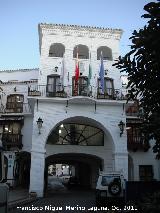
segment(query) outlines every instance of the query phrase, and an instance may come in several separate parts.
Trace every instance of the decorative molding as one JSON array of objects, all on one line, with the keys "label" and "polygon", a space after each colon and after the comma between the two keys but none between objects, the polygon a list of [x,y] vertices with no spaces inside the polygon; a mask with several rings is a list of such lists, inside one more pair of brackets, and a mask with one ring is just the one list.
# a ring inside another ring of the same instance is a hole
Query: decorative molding
[{"label": "decorative molding", "polygon": [[[53,24],[41,23],[40,25],[39,23],[39,28],[44,32],[42,33],[47,34],[52,35],[61,33],[61,32],[65,33],[65,37],[67,35],[76,35],[77,37],[81,37],[88,36],[94,38],[94,37],[98,37],[106,39],[112,38],[120,40],[118,39],[120,39],[123,32],[124,31],[120,29],[104,28],[100,27],[84,26],[75,25]],[[58,32],[59,30],[59,33]]]},{"label": "decorative molding", "polygon": [[57,24],[56,24],[40,23],[39,26],[44,29],[54,29],[67,30],[65,29],[70,30],[78,30],[94,32],[96,31],[97,32],[104,32],[117,33],[121,33],[123,32],[122,29],[118,29],[108,28],[101,27],[87,26],[73,25]]},{"label": "decorative molding", "polygon": [[34,68],[32,69],[23,69],[9,70],[0,70],[0,73],[3,72],[9,73],[14,72],[19,72],[19,71],[23,72],[27,72],[30,71],[28,72],[32,71],[36,70],[34,71],[39,71],[39,68]]}]

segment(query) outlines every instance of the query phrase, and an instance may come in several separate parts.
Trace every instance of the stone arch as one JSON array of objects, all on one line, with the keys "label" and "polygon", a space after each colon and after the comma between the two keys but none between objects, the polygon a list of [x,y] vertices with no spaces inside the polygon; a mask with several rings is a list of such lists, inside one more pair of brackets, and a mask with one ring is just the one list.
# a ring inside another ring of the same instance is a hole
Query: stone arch
[{"label": "stone arch", "polygon": [[65,50],[65,46],[63,44],[59,43],[55,43],[51,45],[49,51],[49,57],[63,57]]},{"label": "stone arch", "polygon": [[97,60],[100,60],[101,55],[101,51],[103,55],[103,59],[106,60],[113,60],[112,52],[111,48],[110,48],[106,46],[100,46],[97,50]]},{"label": "stone arch", "polygon": [[81,59],[89,59],[89,49],[86,45],[78,44],[80,45],[76,45],[74,48],[73,53],[73,58],[76,58],[77,56],[77,50],[78,52],[78,58]]}]

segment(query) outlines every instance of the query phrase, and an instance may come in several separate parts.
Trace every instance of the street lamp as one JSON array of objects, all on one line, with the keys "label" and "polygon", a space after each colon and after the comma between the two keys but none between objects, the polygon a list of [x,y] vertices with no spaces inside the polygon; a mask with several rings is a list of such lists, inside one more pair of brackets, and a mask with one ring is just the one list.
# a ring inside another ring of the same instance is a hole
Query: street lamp
[{"label": "street lamp", "polygon": [[39,134],[41,134],[40,130],[41,130],[43,122],[43,120],[39,117],[37,121],[36,120],[39,132]]},{"label": "street lamp", "polygon": [[122,136],[124,129],[125,123],[121,120],[118,125],[120,130],[120,138]]}]

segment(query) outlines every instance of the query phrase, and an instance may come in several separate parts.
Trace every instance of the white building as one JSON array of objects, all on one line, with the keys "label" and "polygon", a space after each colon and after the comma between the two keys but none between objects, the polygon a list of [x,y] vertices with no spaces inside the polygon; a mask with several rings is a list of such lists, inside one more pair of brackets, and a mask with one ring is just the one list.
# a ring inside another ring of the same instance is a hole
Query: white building
[{"label": "white building", "polygon": [[[125,90],[122,86],[121,76],[119,70],[112,66],[116,58],[120,55],[119,46],[122,30],[116,29],[109,29],[69,25],[45,24],[39,24],[39,34],[40,66],[39,70],[23,70],[19,71],[21,74],[17,76],[16,71],[12,72],[1,71],[0,76],[3,76],[0,87],[2,88],[1,125],[2,141],[8,153],[13,153],[18,151],[18,158],[24,161],[23,165],[17,163],[18,168],[14,167],[15,172],[22,170],[28,165],[26,170],[30,172],[30,186],[29,190],[35,192],[41,197],[43,195],[47,180],[48,166],[54,164],[67,164],[75,167],[75,176],[78,178],[81,185],[95,188],[97,177],[100,171],[110,172],[111,171],[120,171],[124,173],[125,178],[131,180],[160,179],[160,169],[151,148],[149,149],[139,131],[141,120],[137,117],[138,107],[136,103],[126,104]],[[101,51],[103,54],[103,61],[105,73],[104,78],[104,93],[102,93],[100,87],[101,81],[99,75],[101,60]],[[9,140],[11,134],[23,134],[21,142],[23,146],[18,146],[12,147],[9,142],[14,143],[13,139]],[[78,52],[80,74],[77,85],[75,81],[75,70],[77,50]],[[8,123],[17,123],[21,120],[19,127],[12,128],[12,132]],[[39,131],[37,127],[37,122],[40,117],[43,121],[42,126]],[[120,131],[119,125],[121,121],[125,124],[124,132]],[[91,66],[92,76],[89,83],[89,65]],[[31,155],[31,165],[26,163],[30,161],[30,153]],[[24,175],[22,175],[21,180],[17,180],[21,183]],[[21,73],[27,73],[22,77]],[[26,156],[25,160],[22,156]]]}]

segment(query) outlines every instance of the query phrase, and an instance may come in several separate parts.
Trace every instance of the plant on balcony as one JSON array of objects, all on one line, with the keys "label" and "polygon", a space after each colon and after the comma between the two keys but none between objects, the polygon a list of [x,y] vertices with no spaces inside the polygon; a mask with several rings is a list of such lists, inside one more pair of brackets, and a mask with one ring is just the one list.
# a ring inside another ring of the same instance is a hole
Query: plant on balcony
[{"label": "plant on balcony", "polygon": [[141,17],[149,19],[148,20],[147,24],[141,29],[133,31],[131,39],[132,42],[131,49],[124,57],[119,57],[119,60],[114,65],[123,72],[126,72],[128,75],[128,83],[127,88],[131,88],[128,100],[132,100],[139,99],[140,103],[140,107],[142,107],[144,111],[143,115],[141,115],[144,120],[143,130],[142,128],[143,133],[147,135],[148,139],[155,139],[156,142],[153,150],[156,154],[157,159],[160,159],[160,88],[160,27],[160,1],[155,2],[151,2],[144,6],[144,10],[147,12]]}]

